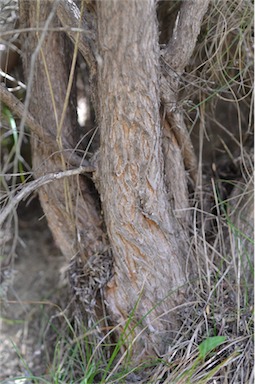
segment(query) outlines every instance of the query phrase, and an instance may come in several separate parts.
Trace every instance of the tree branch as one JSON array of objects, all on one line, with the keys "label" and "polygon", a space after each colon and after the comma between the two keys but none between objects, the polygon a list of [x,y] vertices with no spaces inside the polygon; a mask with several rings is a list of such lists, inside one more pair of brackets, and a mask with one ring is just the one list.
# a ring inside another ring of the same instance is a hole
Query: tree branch
[{"label": "tree branch", "polygon": [[[100,90],[98,122],[103,133],[100,138],[100,151],[98,172],[100,194],[106,227],[114,258],[115,273],[113,280],[107,285],[106,298],[113,320],[120,323],[139,300],[136,313],[137,318],[142,319],[134,334],[139,333],[139,328],[149,324],[149,332],[153,348],[162,349],[162,334],[170,329],[178,328],[178,321],[174,315],[166,321],[157,321],[151,326],[152,321],[169,307],[176,305],[181,296],[179,292],[168,296],[166,300],[162,300],[153,313],[147,312],[159,299],[164,297],[166,292],[177,292],[176,287],[183,284],[186,278],[185,272],[188,250],[184,240],[186,234],[173,213],[165,186],[164,168],[162,152],[162,130],[159,111],[159,51],[155,1],[97,1],[98,33],[102,65],[98,66],[98,86]],[[143,354],[156,353],[151,349],[146,350],[148,336],[142,335],[136,345],[132,347],[132,352],[141,358]],[[180,194],[179,179],[171,181]],[[176,167],[175,157],[172,157],[170,167]],[[175,258],[177,248],[179,257],[177,264]]]},{"label": "tree branch", "polygon": [[177,17],[172,37],[171,38],[164,53],[164,58],[167,63],[173,71],[175,71],[179,74],[183,73],[185,68],[188,64],[191,56],[194,50],[198,35],[199,35],[202,21],[203,17],[207,10],[210,0],[198,0],[190,1],[191,0],[183,2],[179,13]]},{"label": "tree branch", "polygon": [[95,32],[92,27],[85,19],[76,5],[74,1],[70,0],[66,1],[61,1],[57,6],[57,15],[63,27],[67,27],[65,31],[74,44],[77,39],[77,31],[74,31],[73,28],[83,28],[83,33],[80,33],[79,37],[79,41],[78,48],[87,64],[89,68],[90,74],[92,77],[95,75],[96,71],[96,40]]},{"label": "tree branch", "polygon": [[166,118],[170,124],[182,153],[185,166],[189,171],[194,182],[196,182],[197,162],[190,136],[185,124],[183,116],[178,110],[177,105],[177,99],[180,77],[183,73],[185,68],[188,64],[195,47],[200,30],[203,17],[208,7],[210,0],[199,0],[191,1],[192,0],[183,2],[180,10],[177,16],[172,36],[167,46],[162,55],[162,65],[161,90],[161,98],[164,105],[164,111]]},{"label": "tree branch", "polygon": [[[0,99],[17,117],[21,119],[24,114],[24,104],[16,97],[10,92],[8,90],[4,85],[0,84]],[[28,125],[32,132],[40,138],[44,137],[42,138],[47,142],[48,140],[52,142],[52,138],[50,134],[47,132],[43,132],[43,128],[40,126],[29,112],[27,112],[25,121],[27,125]]]},{"label": "tree branch", "polygon": [[78,175],[87,172],[87,167],[81,167],[74,169],[68,170],[61,172],[56,172],[45,175],[29,183],[25,186],[23,186],[20,192],[15,195],[12,199],[2,211],[0,215],[0,227],[11,212],[22,200],[28,196],[33,192],[42,186],[63,178]]}]

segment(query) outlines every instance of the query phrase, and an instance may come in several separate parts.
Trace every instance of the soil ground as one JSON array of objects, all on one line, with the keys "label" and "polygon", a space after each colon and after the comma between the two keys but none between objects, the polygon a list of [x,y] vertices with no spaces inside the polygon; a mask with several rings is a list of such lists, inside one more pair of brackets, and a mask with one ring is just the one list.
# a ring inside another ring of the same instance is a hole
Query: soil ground
[{"label": "soil ground", "polygon": [[55,245],[38,202],[35,201],[31,206],[21,212],[19,223],[19,239],[16,251],[17,256],[14,261],[12,269],[13,278],[8,288],[5,300],[1,305],[0,361],[0,382],[5,384],[14,383],[31,383],[30,379],[24,379],[27,377],[44,375],[49,368],[48,347],[45,342],[47,333],[47,340],[49,340],[49,320],[61,311],[55,304],[59,305],[60,298],[67,297],[66,293],[68,289],[64,279],[60,279],[60,271],[65,265],[65,260]]}]

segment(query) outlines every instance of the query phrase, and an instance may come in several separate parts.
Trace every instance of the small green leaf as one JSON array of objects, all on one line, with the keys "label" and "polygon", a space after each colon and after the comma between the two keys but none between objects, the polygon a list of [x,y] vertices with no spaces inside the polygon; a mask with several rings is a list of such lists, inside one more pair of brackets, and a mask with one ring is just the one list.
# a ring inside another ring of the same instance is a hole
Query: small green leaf
[{"label": "small green leaf", "polygon": [[214,349],[223,343],[226,339],[226,337],[224,336],[216,336],[214,337],[210,337],[206,339],[198,346],[199,350],[199,358],[205,358],[206,355]]}]

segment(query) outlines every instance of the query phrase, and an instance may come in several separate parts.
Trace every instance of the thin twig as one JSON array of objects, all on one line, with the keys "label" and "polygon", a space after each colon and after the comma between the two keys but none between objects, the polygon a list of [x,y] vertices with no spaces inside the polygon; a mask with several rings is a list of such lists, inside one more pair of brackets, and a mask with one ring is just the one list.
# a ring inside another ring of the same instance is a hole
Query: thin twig
[{"label": "thin twig", "polygon": [[0,214],[0,227],[5,220],[12,211],[22,200],[28,196],[33,192],[42,186],[63,178],[78,175],[87,172],[87,167],[82,167],[81,167],[61,172],[56,172],[45,175],[33,181],[22,187],[21,191],[14,196]]},{"label": "thin twig", "polygon": [[[17,117],[21,119],[23,117],[24,113],[24,104],[16,97],[10,92],[8,90],[3,84],[0,84],[0,99]],[[49,141],[53,141],[50,135],[45,131],[44,133],[43,129],[40,124],[39,125],[29,111],[26,115],[25,118],[25,122],[32,132],[40,138],[44,137],[43,138],[43,140],[45,140],[45,136],[51,140]]]},{"label": "thin twig", "polygon": [[[26,85],[20,81],[16,79],[12,76],[11,77],[8,73],[4,72],[1,68],[0,70],[0,76],[12,82],[21,88],[25,90],[26,90]],[[13,91],[13,88],[12,89]]]}]

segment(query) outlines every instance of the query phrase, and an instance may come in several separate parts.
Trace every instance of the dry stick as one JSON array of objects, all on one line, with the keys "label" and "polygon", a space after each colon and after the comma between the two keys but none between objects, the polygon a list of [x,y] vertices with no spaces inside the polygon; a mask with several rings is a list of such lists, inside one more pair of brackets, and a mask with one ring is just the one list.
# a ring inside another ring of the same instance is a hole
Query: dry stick
[{"label": "dry stick", "polygon": [[56,172],[45,175],[31,182],[24,186],[20,192],[16,194],[8,204],[2,211],[0,214],[0,227],[7,217],[16,206],[21,201],[28,196],[37,189],[44,185],[63,178],[78,175],[87,172],[87,167],[82,167],[74,169],[68,170],[61,172]]},{"label": "dry stick", "polygon": [[[0,84],[0,100],[6,104],[11,110],[11,111],[21,119],[24,113],[24,104],[16,97],[10,92],[8,90],[4,85]],[[29,112],[27,112],[25,121],[33,133],[42,138],[42,134],[43,134],[43,138],[45,141],[45,134],[47,139],[49,138],[52,141],[51,135],[46,132],[44,132],[42,127],[40,126]]]}]

